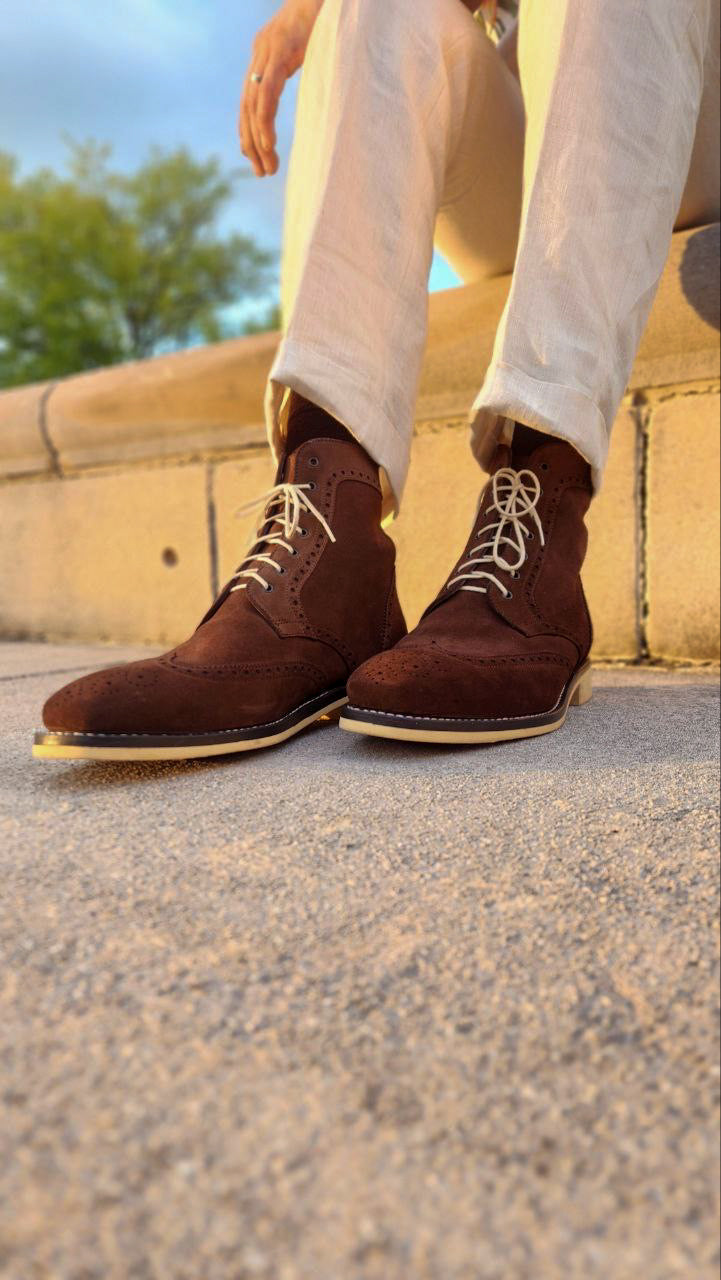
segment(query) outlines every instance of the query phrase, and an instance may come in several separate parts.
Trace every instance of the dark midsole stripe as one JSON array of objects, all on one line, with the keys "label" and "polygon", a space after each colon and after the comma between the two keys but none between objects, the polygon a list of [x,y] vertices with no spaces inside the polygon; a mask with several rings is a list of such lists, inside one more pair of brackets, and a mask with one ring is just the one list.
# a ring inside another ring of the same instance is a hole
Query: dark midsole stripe
[{"label": "dark midsole stripe", "polygon": [[35,744],[47,746],[72,746],[94,748],[150,749],[159,748],[179,748],[199,746],[213,746],[273,737],[345,698],[346,692],[344,687],[326,692],[304,703],[277,721],[257,726],[199,734],[179,735],[69,733],[45,731],[36,731],[34,738]]},{"label": "dark midsole stripe", "polygon": [[574,674],[566,687],[557,707],[549,713],[523,718],[510,717],[497,720],[476,720],[468,718],[446,719],[431,717],[412,717],[347,705],[343,711],[343,719],[364,723],[382,724],[397,729],[418,730],[429,733],[498,733],[511,730],[520,730],[546,726],[561,720],[567,709],[572,689],[589,667],[585,666]]},{"label": "dark midsole stripe", "polygon": [[502,732],[508,730],[522,729],[545,726],[562,718],[565,708],[563,704],[556,712],[541,716],[537,716],[527,719],[511,719],[491,721],[461,719],[457,720],[443,720],[435,718],[415,718],[407,716],[394,716],[388,713],[357,708],[349,705],[343,711],[343,719],[367,723],[381,724],[400,729],[415,729],[431,733],[445,733],[449,732],[468,733]]}]

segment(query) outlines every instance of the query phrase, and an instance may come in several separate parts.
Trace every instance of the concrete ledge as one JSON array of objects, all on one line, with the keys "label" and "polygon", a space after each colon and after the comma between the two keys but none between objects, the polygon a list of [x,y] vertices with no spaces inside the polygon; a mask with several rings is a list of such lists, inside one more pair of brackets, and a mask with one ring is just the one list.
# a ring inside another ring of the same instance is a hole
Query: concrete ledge
[{"label": "concrete ledge", "polygon": [[649,407],[646,423],[648,458],[646,536],[647,600],[646,632],[650,651],[663,660],[681,661],[687,652],[699,659],[719,660],[720,605],[719,588],[721,567],[719,553],[719,394],[699,391],[694,394],[660,397]]},{"label": "concrete ledge", "polygon": [[43,383],[0,392],[0,477],[18,477],[48,473],[54,469],[55,459],[48,446],[44,425],[45,406],[53,383]]},{"label": "concrete ledge", "polygon": [[[632,373],[629,391],[719,377],[719,330],[721,326],[718,279],[721,250],[719,224],[675,234],[670,255]],[[509,280],[505,277],[434,295],[431,304],[428,348],[420,388],[417,415],[420,421],[466,411],[479,387],[480,375],[490,362],[495,334],[507,294]]]},{"label": "concrete ledge", "polygon": [[[122,466],[142,460],[196,456],[262,445],[264,437],[262,402],[265,383],[280,335],[264,334],[69,378],[58,383],[0,393],[0,477],[49,470],[55,461],[64,473],[91,467]],[[719,225],[674,235],[670,257],[631,379],[630,390],[696,381],[719,376]],[[465,415],[490,360],[495,332],[507,296],[509,277],[501,278],[435,294],[431,300],[429,338],[417,407],[418,422]]]},{"label": "concrete ledge", "polygon": [[160,459],[263,444],[265,437],[263,417],[263,390],[278,341],[277,334],[266,334],[135,363],[69,379],[55,387],[47,407],[47,427],[64,471],[156,458]]},{"label": "concrete ledge", "polygon": [[157,468],[141,473],[131,471],[49,482],[36,479],[0,489],[3,537],[0,558],[0,634],[7,636],[126,643],[171,644],[194,627],[210,602],[209,555],[205,466],[198,464],[169,470]]},{"label": "concrete ledge", "polygon": [[[243,555],[249,531],[234,518],[236,508],[273,482],[262,418],[262,398],[279,335],[269,334],[0,394],[0,635],[169,644],[183,637]],[[590,514],[591,545],[584,576],[596,627],[595,656],[603,659],[708,661],[719,654],[717,473],[719,389],[718,225],[678,235],[615,429],[604,487]],[[466,535],[481,480],[468,452],[466,414],[487,363],[509,283],[506,278],[439,294],[431,300],[429,341],[418,401],[414,462],[403,512],[392,531],[400,549],[400,593],[411,625],[439,585]],[[452,503],[439,505],[438,490],[454,495]]]}]

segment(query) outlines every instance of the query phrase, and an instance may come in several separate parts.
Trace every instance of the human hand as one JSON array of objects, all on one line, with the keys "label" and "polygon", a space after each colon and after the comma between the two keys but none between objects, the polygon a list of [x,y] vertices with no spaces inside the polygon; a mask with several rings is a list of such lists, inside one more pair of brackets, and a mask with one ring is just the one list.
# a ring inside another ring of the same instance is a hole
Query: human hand
[{"label": "human hand", "polygon": [[303,64],[309,40],[324,0],[286,0],[282,7],[256,36],[250,65],[243,88],[238,125],[242,151],[250,161],[257,177],[275,174],[278,168],[275,121],[280,97],[287,81]]}]

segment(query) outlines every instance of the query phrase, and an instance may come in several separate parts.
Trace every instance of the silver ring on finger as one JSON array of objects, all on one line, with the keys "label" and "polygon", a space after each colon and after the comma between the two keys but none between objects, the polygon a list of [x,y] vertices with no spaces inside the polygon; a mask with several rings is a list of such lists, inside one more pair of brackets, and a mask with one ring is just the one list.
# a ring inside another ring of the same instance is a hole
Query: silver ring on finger
[{"label": "silver ring on finger", "polygon": [[257,84],[261,83],[263,79],[263,73],[253,72],[250,77],[252,83]]}]

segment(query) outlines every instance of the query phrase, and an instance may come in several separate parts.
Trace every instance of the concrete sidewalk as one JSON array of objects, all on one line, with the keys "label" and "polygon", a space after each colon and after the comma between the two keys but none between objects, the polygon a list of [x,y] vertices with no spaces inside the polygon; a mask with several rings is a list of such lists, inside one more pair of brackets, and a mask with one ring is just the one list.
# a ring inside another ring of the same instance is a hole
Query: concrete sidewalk
[{"label": "concrete sidewalk", "polygon": [[0,744],[0,1057],[0,1275],[8,1280],[523,1280],[705,1280],[716,1276],[716,973],[718,680],[708,671],[615,670],[597,672],[595,699],[550,738],[478,750],[411,748],[353,738],[325,725],[273,752],[196,764],[117,766],[31,762],[30,741],[44,696],[79,671],[135,655],[126,650],[0,645],[0,685],[4,730]]}]

